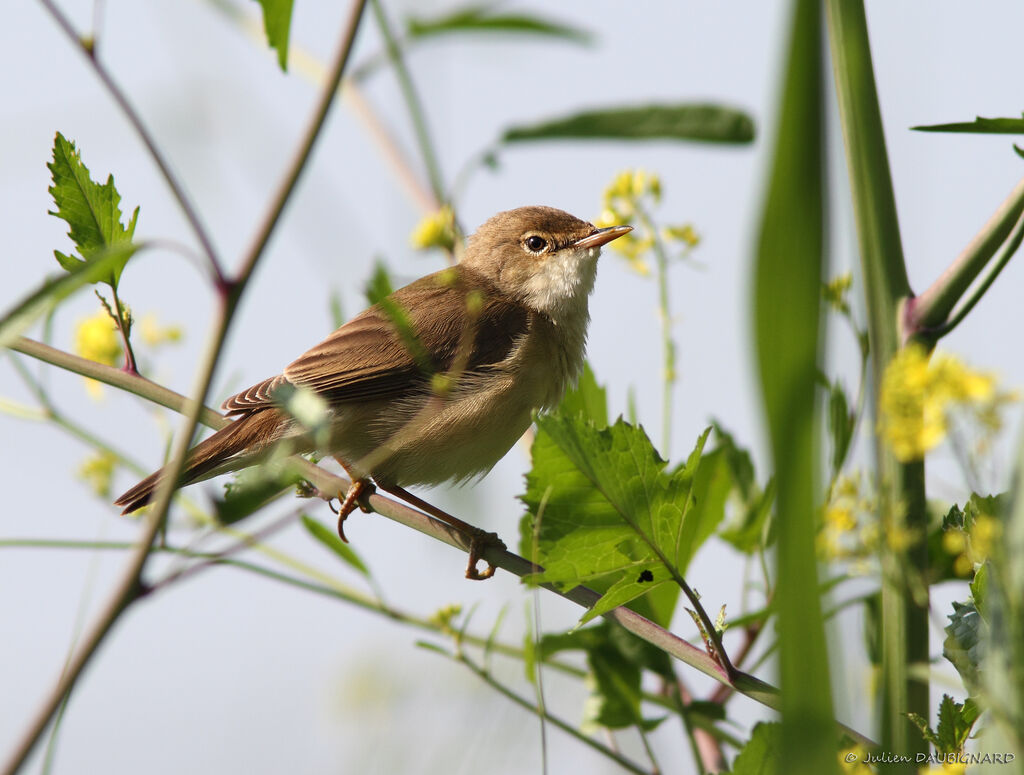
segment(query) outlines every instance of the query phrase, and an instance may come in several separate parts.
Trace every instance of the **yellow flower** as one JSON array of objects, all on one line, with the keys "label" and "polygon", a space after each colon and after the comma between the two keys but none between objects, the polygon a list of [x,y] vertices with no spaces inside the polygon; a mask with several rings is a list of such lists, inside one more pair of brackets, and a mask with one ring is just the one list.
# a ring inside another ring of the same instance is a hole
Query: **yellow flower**
[{"label": "yellow flower", "polygon": [[606,188],[604,194],[604,209],[613,213],[623,222],[634,215],[639,201],[647,196],[655,203],[660,201],[662,191],[660,177],[655,173],[639,170],[626,169],[618,173]]},{"label": "yellow flower", "polygon": [[823,295],[827,303],[834,309],[839,312],[845,312],[849,310],[848,294],[852,286],[852,275],[849,273],[845,273],[826,283],[823,288]]},{"label": "yellow flower", "polygon": [[849,748],[842,749],[838,753],[838,759],[840,763],[840,768],[844,775],[873,775],[874,771],[865,761],[866,753],[865,749],[861,745],[856,745]]},{"label": "yellow flower", "polygon": [[183,336],[183,331],[181,327],[176,325],[160,326],[154,313],[146,313],[141,322],[141,335],[144,342],[151,347],[158,347],[164,344],[181,342]]},{"label": "yellow flower", "polygon": [[[102,309],[90,317],[80,320],[75,331],[75,351],[81,357],[110,366],[115,365],[121,356],[122,351],[115,322],[106,311]],[[87,389],[94,398],[99,398],[103,392],[99,382],[86,378]]]},{"label": "yellow flower", "polygon": [[911,345],[900,351],[887,366],[883,375],[880,400],[880,431],[898,459],[903,462],[922,459],[925,453],[939,444],[947,434],[949,410],[957,406],[972,409],[978,417],[994,410],[993,404],[1009,401],[1009,394],[997,394],[993,376],[971,371],[953,356],[940,354],[931,359],[920,345]]},{"label": "yellow flower", "polygon": [[455,239],[454,214],[452,209],[449,205],[445,205],[437,211],[424,217],[415,228],[410,237],[410,242],[414,248],[422,250],[434,248],[453,249]]},{"label": "yellow flower", "polygon": [[869,521],[875,507],[869,494],[862,494],[862,479],[859,471],[853,474],[841,476],[832,489],[830,499],[824,507],[821,526],[816,539],[818,552],[823,560],[853,560],[871,553],[872,545],[865,540],[874,523]]},{"label": "yellow flower", "polygon": [[116,463],[116,458],[113,454],[103,451],[89,457],[79,467],[77,473],[78,478],[85,482],[97,496],[105,500],[110,498],[112,477]]},{"label": "yellow flower", "polygon": [[694,247],[700,243],[700,237],[691,224],[686,224],[682,225],[664,227],[661,234],[666,241],[676,241],[684,243],[688,247]]},{"label": "yellow flower", "polygon": [[942,543],[944,551],[951,555],[956,555],[954,562],[954,572],[961,577],[967,577],[976,566],[984,562],[989,556],[1002,536],[1002,524],[997,518],[980,512],[975,518],[968,531],[958,528],[949,529],[943,534]]}]

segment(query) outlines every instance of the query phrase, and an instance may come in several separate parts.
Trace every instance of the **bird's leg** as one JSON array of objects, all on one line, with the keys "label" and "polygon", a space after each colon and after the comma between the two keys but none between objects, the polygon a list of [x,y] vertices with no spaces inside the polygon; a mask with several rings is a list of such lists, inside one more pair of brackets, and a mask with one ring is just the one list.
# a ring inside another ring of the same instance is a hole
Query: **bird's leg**
[{"label": "bird's leg", "polygon": [[[495,566],[481,556],[487,548],[495,547],[505,551],[506,546],[496,533],[486,531],[465,522],[432,505],[409,492],[400,486],[377,482],[379,488],[405,501],[466,535],[470,539],[469,555],[466,573],[466,578],[474,580],[484,580],[494,575]],[[489,567],[481,573],[477,568],[477,563],[483,558]]]},{"label": "bird's leg", "polygon": [[337,512],[338,516],[338,535],[344,542],[349,543],[343,529],[345,520],[351,512],[355,510],[357,506],[365,513],[370,513],[370,509],[364,500],[365,496],[371,495],[375,488],[368,478],[358,477],[353,474],[344,461],[339,458],[335,457],[351,480],[351,484],[342,499]]}]

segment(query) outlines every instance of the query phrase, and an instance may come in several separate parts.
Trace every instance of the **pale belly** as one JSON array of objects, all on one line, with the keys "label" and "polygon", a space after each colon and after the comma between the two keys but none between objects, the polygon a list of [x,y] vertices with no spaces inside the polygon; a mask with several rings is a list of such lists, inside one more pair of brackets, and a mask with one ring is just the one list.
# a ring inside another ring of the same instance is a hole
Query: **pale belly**
[{"label": "pale belly", "polygon": [[[524,340],[501,377],[494,375],[479,380],[460,395],[444,400],[434,397],[367,404],[337,411],[332,453],[340,457],[355,476],[369,476],[379,481],[402,486],[466,480],[489,471],[530,427],[534,410],[555,406],[582,362],[582,345],[577,358],[567,358],[565,351],[548,346],[551,336]],[[534,367],[521,368],[523,360]]]}]

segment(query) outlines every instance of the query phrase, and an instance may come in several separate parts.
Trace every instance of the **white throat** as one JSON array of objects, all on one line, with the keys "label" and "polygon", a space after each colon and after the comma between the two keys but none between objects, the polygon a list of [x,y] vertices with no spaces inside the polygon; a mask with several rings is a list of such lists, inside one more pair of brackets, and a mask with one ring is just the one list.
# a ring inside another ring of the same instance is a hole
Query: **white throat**
[{"label": "white throat", "polygon": [[582,326],[584,331],[589,318],[588,307],[588,297],[593,289],[596,277],[597,259],[600,253],[600,248],[586,248],[574,250],[566,248],[547,258],[537,273],[530,278],[525,285],[525,300],[528,305],[547,314],[557,326]]}]

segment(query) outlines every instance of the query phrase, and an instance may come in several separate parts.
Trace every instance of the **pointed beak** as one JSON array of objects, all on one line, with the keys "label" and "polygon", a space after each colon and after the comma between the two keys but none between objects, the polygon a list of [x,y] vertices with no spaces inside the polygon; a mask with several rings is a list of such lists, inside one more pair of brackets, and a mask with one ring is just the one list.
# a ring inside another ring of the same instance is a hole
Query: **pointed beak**
[{"label": "pointed beak", "polygon": [[573,243],[573,248],[598,248],[624,235],[633,230],[633,227],[628,225],[619,225],[610,227],[597,229],[589,235]]}]

